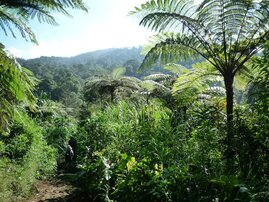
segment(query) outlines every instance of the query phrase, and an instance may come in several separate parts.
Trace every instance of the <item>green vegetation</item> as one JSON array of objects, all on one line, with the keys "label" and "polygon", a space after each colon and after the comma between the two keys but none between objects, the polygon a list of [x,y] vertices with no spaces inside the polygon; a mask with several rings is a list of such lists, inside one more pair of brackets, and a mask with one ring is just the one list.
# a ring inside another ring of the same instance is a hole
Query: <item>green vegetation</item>
[{"label": "green vegetation", "polygon": [[[87,53],[70,58],[43,57],[30,60],[18,59],[19,63],[1,48],[0,90],[1,94],[0,105],[0,201],[21,201],[33,195],[36,179],[53,179],[57,172],[74,172],[73,181],[81,187],[88,200],[95,201],[240,201],[249,202],[269,200],[269,138],[269,58],[268,22],[269,14],[267,1],[258,1],[206,0],[196,7],[191,7],[190,1],[160,0],[152,0],[138,8],[134,13],[142,14],[141,24],[159,31],[157,43],[152,46],[143,61],[140,48],[126,49],[113,49]],[[41,22],[55,22],[50,15],[50,11],[66,12],[66,7],[86,9],[82,1],[51,1],[51,6],[39,1],[3,1],[2,11],[23,14],[7,22],[13,24],[17,22],[24,27],[18,27],[23,35],[35,42],[33,35],[25,30],[25,24],[33,15],[41,18]],[[64,160],[68,145],[73,146],[74,155],[70,163]],[[154,68],[142,71],[153,64]],[[35,11],[28,13],[33,6]]]}]

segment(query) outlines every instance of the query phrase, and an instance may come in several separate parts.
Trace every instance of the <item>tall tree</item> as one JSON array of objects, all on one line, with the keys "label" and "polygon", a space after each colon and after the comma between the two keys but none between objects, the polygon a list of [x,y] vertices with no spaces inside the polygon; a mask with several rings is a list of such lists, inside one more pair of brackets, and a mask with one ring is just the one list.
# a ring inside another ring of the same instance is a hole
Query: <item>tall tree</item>
[{"label": "tall tree", "polygon": [[240,70],[244,68],[247,61],[259,51],[269,33],[269,9],[267,0],[256,1],[254,0],[203,0],[199,5],[194,5],[192,1],[186,0],[152,0],[143,4],[132,13],[143,15],[140,24],[159,32],[156,36],[154,45],[147,54],[141,66],[141,70],[155,63],[160,59],[162,63],[165,63],[192,56],[201,56],[212,64],[223,76],[226,90],[226,104],[227,118],[227,149],[226,153],[227,163],[227,168],[231,169],[235,155],[232,143],[234,138],[233,131],[233,89],[234,77]]}]

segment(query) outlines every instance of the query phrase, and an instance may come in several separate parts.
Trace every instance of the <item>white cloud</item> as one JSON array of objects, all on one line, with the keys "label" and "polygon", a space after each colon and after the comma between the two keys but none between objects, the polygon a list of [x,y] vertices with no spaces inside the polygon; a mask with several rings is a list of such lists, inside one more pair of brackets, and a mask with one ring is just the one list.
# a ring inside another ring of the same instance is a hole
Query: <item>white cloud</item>
[{"label": "white cloud", "polygon": [[39,45],[35,45],[31,46],[29,52],[28,51],[28,56],[29,58],[33,58],[43,56],[71,56],[77,53],[79,53],[81,48],[79,43],[71,39],[64,39],[56,41],[58,40],[43,41],[39,42]]},{"label": "white cloud", "polygon": [[151,34],[141,28],[129,28],[125,30],[121,30],[113,29],[113,24],[105,27],[99,27],[92,33],[89,29],[87,36],[59,40],[41,41],[40,40],[39,45],[32,45],[26,53],[26,55],[21,51],[15,48],[13,48],[11,52],[18,56],[18,55],[23,56],[27,58],[33,58],[43,56],[63,56],[67,57],[90,51],[102,49],[111,48],[130,47],[135,46],[142,45],[146,43],[148,38]]},{"label": "white cloud", "polygon": [[24,56],[25,55],[22,53],[25,53],[21,50],[15,47],[9,47],[8,46],[7,51],[13,55],[14,56],[18,58],[20,58]]}]

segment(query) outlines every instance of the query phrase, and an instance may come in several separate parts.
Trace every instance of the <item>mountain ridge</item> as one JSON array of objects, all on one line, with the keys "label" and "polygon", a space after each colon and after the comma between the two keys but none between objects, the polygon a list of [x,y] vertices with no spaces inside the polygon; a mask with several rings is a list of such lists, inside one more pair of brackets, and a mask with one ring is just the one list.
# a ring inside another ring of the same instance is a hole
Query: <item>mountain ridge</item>
[{"label": "mountain ridge", "polygon": [[36,58],[31,59],[27,59],[19,58],[18,60],[23,66],[27,66],[27,63],[32,63],[30,64],[37,63],[48,64],[65,65],[69,65],[86,64],[94,62],[94,61],[99,62],[110,61],[110,63],[119,63],[119,65],[123,65],[123,63],[129,60],[136,60],[140,62],[142,61],[144,56],[142,56],[141,51],[142,51],[142,47],[132,47],[130,48],[112,48],[93,51],[91,51],[73,56],[69,57],[47,56],[43,56]]}]

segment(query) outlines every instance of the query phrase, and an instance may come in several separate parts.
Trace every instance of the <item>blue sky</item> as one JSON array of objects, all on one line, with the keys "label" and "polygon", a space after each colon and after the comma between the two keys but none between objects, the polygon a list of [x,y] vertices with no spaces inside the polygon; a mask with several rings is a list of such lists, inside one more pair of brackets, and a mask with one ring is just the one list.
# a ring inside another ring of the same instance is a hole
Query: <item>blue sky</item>
[{"label": "blue sky", "polygon": [[54,15],[59,24],[58,26],[54,26],[43,23],[41,24],[35,21],[30,22],[30,26],[36,35],[39,43],[38,46],[29,42],[27,42],[17,34],[17,38],[15,39],[11,36],[5,37],[3,31],[0,36],[0,40],[10,52],[18,57],[29,58],[33,58],[42,56],[71,56],[90,51],[109,48],[131,47],[146,44],[149,38],[153,33],[141,26],[139,26],[139,20],[133,16],[128,16],[128,13],[133,10],[135,6],[139,6],[147,0],[83,0],[89,8],[89,12],[87,13],[80,11],[69,11],[73,16],[73,18],[57,14]]}]

